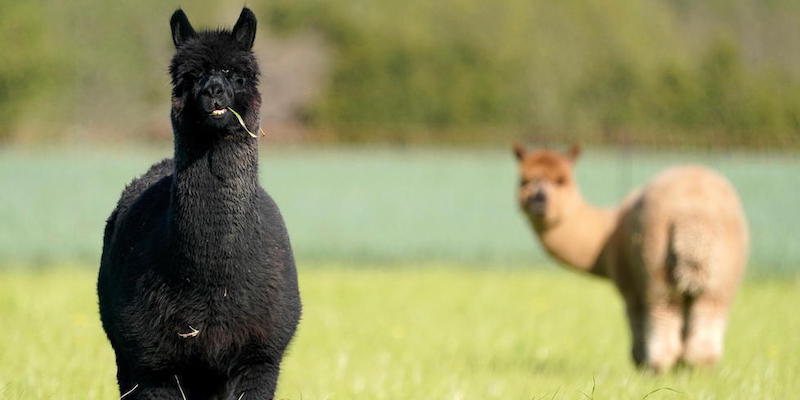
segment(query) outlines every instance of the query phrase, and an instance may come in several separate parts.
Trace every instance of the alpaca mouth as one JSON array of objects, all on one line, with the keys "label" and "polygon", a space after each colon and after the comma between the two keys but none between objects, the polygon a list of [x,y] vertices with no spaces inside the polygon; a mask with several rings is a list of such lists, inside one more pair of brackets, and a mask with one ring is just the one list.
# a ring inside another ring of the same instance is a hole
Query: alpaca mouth
[{"label": "alpaca mouth", "polygon": [[540,217],[546,215],[546,203],[539,201],[532,201],[528,203],[526,207],[530,214],[534,216]]},{"label": "alpaca mouth", "polygon": [[221,117],[227,113],[227,109],[223,109],[225,108],[221,109],[215,109],[210,112],[209,115],[213,117]]}]

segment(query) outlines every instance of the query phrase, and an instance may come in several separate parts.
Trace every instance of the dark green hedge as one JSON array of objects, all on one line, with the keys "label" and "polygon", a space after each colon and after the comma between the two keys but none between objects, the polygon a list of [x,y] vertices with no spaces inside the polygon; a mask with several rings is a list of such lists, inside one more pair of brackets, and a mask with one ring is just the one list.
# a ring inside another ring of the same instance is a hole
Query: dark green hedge
[{"label": "dark green hedge", "polygon": [[334,71],[326,91],[309,113],[318,128],[335,131],[337,137],[348,141],[489,140],[523,135],[565,137],[575,140],[687,144],[731,144],[772,146],[797,145],[800,132],[800,56],[800,11],[796,2],[747,0],[713,1],[561,0],[507,0],[500,2],[469,0],[408,1],[404,0],[360,1],[274,0],[265,4],[273,29],[286,34],[309,29],[323,34],[335,49]]},{"label": "dark green hedge", "polygon": [[[542,139],[682,145],[800,146],[800,2],[789,0],[503,0],[249,0],[261,21],[261,28],[286,36],[310,31],[320,35],[332,54],[330,75],[319,97],[297,116],[314,131],[331,140],[349,142],[499,142],[526,136]],[[166,67],[171,49],[166,20],[178,3],[147,1],[129,3],[83,0],[51,2],[1,2],[0,39],[0,139],[25,134],[26,129],[58,136],[101,125],[119,134],[146,135],[146,130],[165,122],[168,87]],[[236,6],[204,0],[184,6],[196,25],[228,25],[237,13]]]}]

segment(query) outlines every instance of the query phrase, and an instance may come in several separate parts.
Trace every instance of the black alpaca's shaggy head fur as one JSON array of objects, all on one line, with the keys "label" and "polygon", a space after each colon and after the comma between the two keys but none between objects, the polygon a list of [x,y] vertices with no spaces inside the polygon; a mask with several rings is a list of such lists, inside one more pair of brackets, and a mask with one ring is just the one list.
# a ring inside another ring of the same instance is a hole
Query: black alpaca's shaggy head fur
[{"label": "black alpaca's shaggy head fur", "polygon": [[255,15],[246,7],[231,31],[221,29],[195,32],[183,10],[176,10],[170,21],[172,36],[176,49],[170,68],[173,87],[172,96],[172,120],[175,133],[183,132],[195,135],[248,135],[229,108],[239,113],[251,131],[257,127],[261,98],[258,90],[259,68],[252,50],[257,26]]}]

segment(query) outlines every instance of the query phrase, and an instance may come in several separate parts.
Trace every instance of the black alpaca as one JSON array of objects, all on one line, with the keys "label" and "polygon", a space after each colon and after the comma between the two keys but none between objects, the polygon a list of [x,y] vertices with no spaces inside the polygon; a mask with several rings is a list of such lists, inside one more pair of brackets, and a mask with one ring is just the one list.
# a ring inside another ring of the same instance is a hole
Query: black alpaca
[{"label": "black alpaca", "polygon": [[295,268],[287,232],[276,204],[260,186],[257,179],[258,141],[250,136],[227,107],[239,112],[250,131],[258,132],[260,97],[257,87],[259,71],[252,49],[257,24],[254,14],[245,7],[233,29],[195,32],[182,10],[176,10],[171,19],[172,37],[177,50],[170,67],[173,86],[171,117],[174,135],[174,159],[160,161],[126,187],[106,226],[98,282],[100,313],[103,326],[116,354],[118,385],[125,399],[215,400],[272,399],[284,352],[295,332],[301,310]]}]

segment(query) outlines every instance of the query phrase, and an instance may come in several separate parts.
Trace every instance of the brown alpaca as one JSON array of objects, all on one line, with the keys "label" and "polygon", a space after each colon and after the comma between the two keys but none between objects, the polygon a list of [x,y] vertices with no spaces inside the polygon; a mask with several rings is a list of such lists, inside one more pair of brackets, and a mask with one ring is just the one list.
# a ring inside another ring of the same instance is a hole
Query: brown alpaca
[{"label": "brown alpaca", "polygon": [[640,189],[633,192],[615,209],[601,209],[586,203],[573,179],[573,166],[581,150],[575,146],[567,155],[549,150],[526,151],[522,146],[514,145],[520,172],[519,202],[543,246],[550,255],[571,268],[611,279],[624,299],[632,337],[632,356],[636,364],[659,372],[668,370],[679,360],[691,365],[712,365],[721,357],[729,307],[746,264],[748,241],[747,224],[738,196],[727,180],[715,172],[701,166],[683,166],[667,169]]}]

